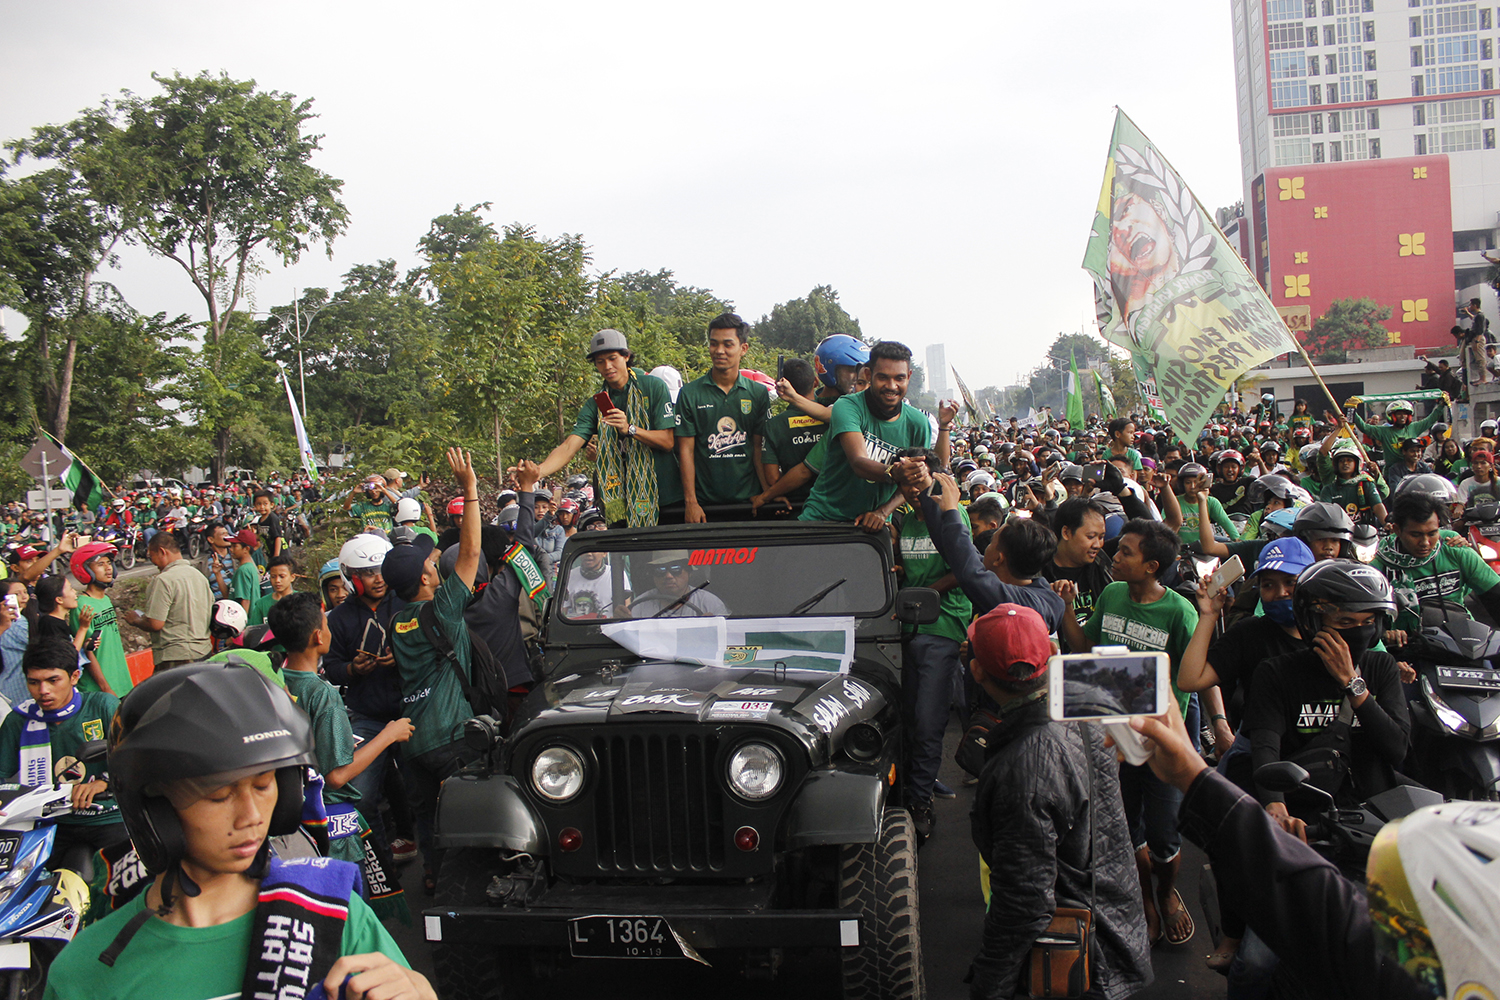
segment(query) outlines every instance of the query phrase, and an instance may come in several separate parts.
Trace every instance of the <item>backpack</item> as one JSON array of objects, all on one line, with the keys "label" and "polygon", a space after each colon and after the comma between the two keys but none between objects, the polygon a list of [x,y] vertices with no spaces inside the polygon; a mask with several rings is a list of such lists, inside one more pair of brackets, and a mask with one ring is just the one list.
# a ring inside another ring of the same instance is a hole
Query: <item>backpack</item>
[{"label": "backpack", "polygon": [[490,715],[503,723],[508,719],[509,709],[508,689],[504,675],[495,662],[492,652],[482,638],[469,629],[472,680],[464,676],[464,672],[458,661],[453,644],[444,633],[438,620],[432,602],[428,600],[419,610],[416,619],[424,637],[445,659],[457,677],[466,699],[474,715]]}]

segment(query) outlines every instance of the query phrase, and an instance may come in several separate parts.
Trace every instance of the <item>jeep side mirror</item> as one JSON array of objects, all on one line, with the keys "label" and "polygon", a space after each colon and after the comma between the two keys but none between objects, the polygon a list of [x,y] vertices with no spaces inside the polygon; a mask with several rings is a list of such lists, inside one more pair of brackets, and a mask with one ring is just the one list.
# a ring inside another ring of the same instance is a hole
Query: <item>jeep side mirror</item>
[{"label": "jeep side mirror", "polygon": [[938,620],[940,612],[940,595],[934,589],[922,587],[910,587],[901,590],[897,593],[894,618],[903,624],[918,625],[930,624]]}]

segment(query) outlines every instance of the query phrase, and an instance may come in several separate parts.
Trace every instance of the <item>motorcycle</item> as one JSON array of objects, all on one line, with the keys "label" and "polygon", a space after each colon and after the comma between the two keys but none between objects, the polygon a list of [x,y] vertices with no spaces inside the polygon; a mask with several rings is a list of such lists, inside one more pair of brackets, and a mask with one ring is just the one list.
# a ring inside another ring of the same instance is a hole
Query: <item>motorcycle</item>
[{"label": "motorcycle", "polygon": [[1465,510],[1455,527],[1458,531],[1465,532],[1474,549],[1493,570],[1500,572],[1500,502],[1477,503]]},{"label": "motorcycle", "polygon": [[[45,864],[54,849],[56,819],[71,812],[72,785],[56,784],[33,787],[9,783],[0,785],[0,982],[4,982],[9,998],[39,998],[43,993],[47,972],[53,959],[76,933],[88,908],[88,889],[84,877],[70,868],[49,869]],[[103,756],[103,741],[96,741],[85,748],[85,757]]]},{"label": "motorcycle", "polygon": [[1500,800],[1500,633],[1470,618],[1462,606],[1451,602],[1423,603],[1421,631],[1392,653],[1418,670],[1417,697],[1408,702],[1412,715],[1412,748],[1404,769],[1451,798],[1467,800]]},{"label": "motorcycle", "polygon": [[186,555],[191,559],[197,559],[207,546],[208,520],[200,514],[191,516],[185,530],[186,540]]},{"label": "motorcycle", "polygon": [[132,525],[125,528],[118,543],[120,565],[127,570],[133,568],[139,560],[145,559],[147,554],[147,542],[144,531],[139,525]]}]

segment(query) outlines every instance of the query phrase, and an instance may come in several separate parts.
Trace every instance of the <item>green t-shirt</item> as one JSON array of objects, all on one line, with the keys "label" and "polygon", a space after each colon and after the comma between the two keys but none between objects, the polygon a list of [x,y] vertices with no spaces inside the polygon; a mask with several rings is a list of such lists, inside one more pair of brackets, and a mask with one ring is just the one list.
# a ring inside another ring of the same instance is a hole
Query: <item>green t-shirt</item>
[{"label": "green t-shirt", "polygon": [[[899,541],[900,557],[904,569],[902,587],[927,587],[950,572],[950,567],[938,552],[928,530],[928,526],[920,512],[907,509],[902,523]],[[941,594],[940,613],[936,622],[904,629],[909,634],[923,634],[941,636],[961,643],[966,637],[966,629],[973,615],[973,606],[961,587],[955,587]],[[961,505],[958,511],[967,531],[971,527],[966,510]]]},{"label": "green t-shirt", "polygon": [[[415,731],[403,748],[406,757],[415,757],[427,751],[448,745],[462,737],[462,723],[473,715],[459,682],[447,660],[424,637],[417,616],[424,602],[413,602],[392,618],[392,647],[399,672],[402,691],[403,710],[412,721]],[[453,645],[458,662],[466,677],[471,676],[469,635],[463,613],[472,591],[454,574],[440,585],[433,600],[438,626]]]},{"label": "green t-shirt", "polygon": [[[792,409],[788,409],[766,420],[762,448],[762,463],[778,465],[783,475],[805,460],[808,455],[820,442],[829,424]],[[810,493],[812,487],[810,483],[786,495],[791,502],[803,502]]]},{"label": "green t-shirt", "polygon": [[820,471],[801,515],[801,520],[814,520],[852,522],[861,514],[878,508],[890,498],[896,488],[893,484],[865,481],[852,471],[839,434],[856,433],[863,437],[867,457],[883,465],[891,464],[900,450],[915,447],[934,447],[935,434],[926,414],[905,402],[894,418],[882,421],[871,412],[866,402],[867,392],[843,396],[833,404],[830,426],[820,441],[824,450]]},{"label": "green t-shirt", "polygon": [[424,535],[432,539],[435,544],[438,538],[437,535],[430,527],[413,525],[413,529],[417,535]]},{"label": "green t-shirt", "polygon": [[[89,606],[96,612],[90,624],[88,638],[100,640],[94,655],[107,683],[117,697],[123,697],[133,686],[118,626],[117,611],[110,597],[94,598],[82,593],[78,598],[80,608]],[[99,691],[100,689],[89,672],[85,669],[78,686],[82,691]],[[69,616],[69,627],[76,632],[80,614],[75,610]]]},{"label": "green t-shirt", "polygon": [[[111,967],[99,961],[98,956],[144,907],[148,892],[142,892],[117,910],[84,929],[53,962],[48,974],[44,1000],[131,1000],[147,996],[155,1000],[226,1000],[239,999],[254,928],[254,911],[222,924],[204,927],[182,927],[153,916],[145,922]],[[340,953],[346,955],[380,952],[404,967],[409,967],[398,946],[357,891],[350,896],[348,918],[344,925]]]},{"label": "green t-shirt", "polygon": [[1191,694],[1176,689],[1175,681],[1182,656],[1197,625],[1198,613],[1192,602],[1169,588],[1162,598],[1148,605],[1131,601],[1127,582],[1117,581],[1107,585],[1096,601],[1093,614],[1082,627],[1091,645],[1123,645],[1138,651],[1164,651],[1170,655],[1173,692],[1185,716]]},{"label": "green t-shirt", "polygon": [[727,394],[713,382],[711,373],[683,385],[676,403],[676,436],[694,438],[693,449],[696,499],[700,505],[747,503],[760,489],[759,477],[753,463],[753,437],[763,435],[770,396],[765,388],[741,374]]},{"label": "green t-shirt", "polygon": [[[287,689],[312,722],[318,771],[326,778],[333,770],[352,763],[355,749],[354,736],[345,705],[335,688],[327,681],[314,672],[285,668],[282,672]],[[362,796],[352,783],[347,783],[338,789],[325,784],[323,793],[325,802],[357,804]]]},{"label": "green t-shirt", "polygon": [[1112,446],[1107,446],[1103,456],[1104,461],[1110,461],[1115,458],[1128,458],[1135,470],[1140,470],[1144,467],[1139,451],[1132,447],[1127,447],[1122,455],[1115,452]]},{"label": "green t-shirt", "polygon": [[267,617],[269,610],[278,599],[277,595],[273,592],[259,597],[253,600],[249,611],[247,624],[251,626],[263,624],[267,621]]},{"label": "green t-shirt", "polygon": [[[1192,545],[1200,542],[1200,518],[1197,504],[1187,502],[1179,497],[1183,523],[1179,530],[1180,537],[1185,544]],[[1223,530],[1230,541],[1239,541],[1239,535],[1220,502],[1217,498],[1209,496],[1207,505],[1211,523]]]},{"label": "green t-shirt", "polygon": [[1371,521],[1374,506],[1381,501],[1374,482],[1368,475],[1360,474],[1353,478],[1345,480],[1335,480],[1322,489],[1318,496],[1320,501],[1332,503],[1344,509],[1355,523]]},{"label": "green t-shirt", "polygon": [[[634,372],[639,386],[646,398],[649,420],[643,429],[656,430],[675,430],[676,423],[670,391],[663,381],[637,368]],[[653,458],[658,485],[658,504],[662,506],[680,503],[683,499],[675,451],[671,449],[664,451],[650,449]],[[582,405],[571,434],[586,441],[597,433],[602,425],[597,407],[591,395]],[[628,386],[617,390],[606,387],[614,407],[627,411]],[[631,447],[650,448],[642,442],[632,442]]]},{"label": "green t-shirt", "polygon": [[233,599],[254,603],[261,598],[260,580],[260,574],[257,566],[252,562],[247,562],[237,566],[231,583]]},{"label": "green t-shirt", "polygon": [[1401,461],[1401,449],[1403,441],[1424,435],[1443,415],[1446,409],[1443,405],[1433,408],[1431,413],[1419,419],[1414,419],[1404,427],[1398,428],[1391,424],[1370,425],[1355,412],[1353,416],[1353,422],[1361,431],[1383,448],[1383,466],[1389,469]]},{"label": "green t-shirt", "polygon": [[373,503],[363,500],[351,504],[349,512],[354,517],[362,522],[363,528],[376,528],[388,533],[394,529],[394,506],[387,498],[379,502]]},{"label": "green t-shirt", "polygon": [[1371,565],[1386,575],[1397,592],[1408,591],[1406,602],[1398,601],[1399,612],[1392,628],[1410,631],[1420,628],[1419,613],[1400,607],[1404,603],[1417,604],[1418,600],[1444,599],[1462,604],[1471,593],[1483,594],[1500,584],[1500,578],[1473,549],[1463,546],[1452,546],[1440,541],[1434,556],[1421,566],[1410,568],[1397,567],[1388,556],[1389,547],[1396,543],[1387,538]]},{"label": "green t-shirt", "polygon": [[[120,700],[111,695],[95,691],[83,691],[80,710],[66,719],[49,725],[54,780],[66,783],[77,783],[94,780],[107,771],[105,760],[80,763],[78,756],[87,741],[106,739],[111,722]],[[0,723],[0,780],[14,781],[21,770],[20,745],[23,728],[29,720],[13,710]],[[113,796],[101,796],[83,813],[71,813],[58,818],[60,824],[88,826],[103,825],[122,821]]]}]

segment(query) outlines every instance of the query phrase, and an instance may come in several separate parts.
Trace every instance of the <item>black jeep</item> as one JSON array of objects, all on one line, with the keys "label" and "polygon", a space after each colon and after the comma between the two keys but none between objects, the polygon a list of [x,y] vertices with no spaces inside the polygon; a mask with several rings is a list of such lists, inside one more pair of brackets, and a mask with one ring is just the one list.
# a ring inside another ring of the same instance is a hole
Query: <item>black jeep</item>
[{"label": "black jeep", "polygon": [[811,950],[839,956],[845,997],[923,997],[914,831],[900,791],[900,623],[935,620],[938,596],[930,590],[895,591],[890,539],[843,525],[784,522],[680,526],[578,533],[568,541],[545,625],[543,678],[517,712],[504,739],[491,719],[471,720],[465,736],[486,758],[444,784],[437,813],[436,842],[449,850],[441,869],[437,905],[425,917],[443,997],[523,996],[565,964],[604,959],[686,959],[760,978],[773,978],[790,951]]}]

